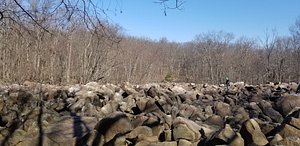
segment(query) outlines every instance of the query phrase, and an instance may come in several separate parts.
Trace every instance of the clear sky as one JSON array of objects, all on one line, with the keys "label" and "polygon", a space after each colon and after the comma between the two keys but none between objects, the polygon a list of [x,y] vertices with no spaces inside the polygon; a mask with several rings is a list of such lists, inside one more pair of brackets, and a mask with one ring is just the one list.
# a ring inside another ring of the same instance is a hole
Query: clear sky
[{"label": "clear sky", "polygon": [[163,6],[154,3],[155,0],[108,0],[110,4],[104,4],[107,9],[112,10],[112,12],[108,13],[111,20],[123,27],[126,34],[134,36],[145,37],[157,40],[164,37],[171,41],[184,42],[189,41],[194,39],[195,35],[211,31],[220,31],[220,30],[233,33],[237,37],[243,36],[250,37],[263,37],[267,30],[276,29],[279,35],[289,35],[289,28],[300,14],[300,0],[185,0],[182,10],[167,10],[167,16],[164,15]]}]

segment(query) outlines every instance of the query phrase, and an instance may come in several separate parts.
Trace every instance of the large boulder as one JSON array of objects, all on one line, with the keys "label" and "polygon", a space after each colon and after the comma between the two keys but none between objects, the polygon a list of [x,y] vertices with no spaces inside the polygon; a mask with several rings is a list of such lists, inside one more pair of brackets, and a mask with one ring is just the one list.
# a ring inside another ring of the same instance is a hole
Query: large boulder
[{"label": "large boulder", "polygon": [[72,114],[69,116],[64,116],[55,122],[49,125],[47,129],[45,129],[45,136],[46,136],[57,143],[63,143],[70,140],[70,139],[77,140],[75,139],[80,139],[85,135],[90,132],[94,128],[97,123],[97,119],[93,117],[82,117],[76,115],[76,114]]},{"label": "large boulder", "polygon": [[175,126],[173,130],[173,135],[175,140],[184,139],[191,141],[195,141],[199,139],[196,139],[195,133],[186,125],[184,124],[178,124],[176,125]]},{"label": "large boulder", "polygon": [[300,129],[297,128],[297,127],[299,123],[293,118],[291,119],[287,119],[291,121],[285,121],[288,123],[283,123],[282,125],[278,127],[274,130],[276,133],[272,140],[270,142],[271,145],[287,145],[296,146],[300,145]]},{"label": "large boulder", "polygon": [[76,145],[76,140],[74,139],[70,139],[63,141],[65,142],[58,143],[54,141],[46,136],[39,137],[37,136],[38,137],[28,138],[24,139],[16,144],[14,145],[17,146],[32,146],[39,145],[48,146],[52,146],[69,145]]},{"label": "large boulder", "polygon": [[178,142],[178,146],[192,146],[192,143],[189,141],[184,139],[180,139]]},{"label": "large boulder", "polygon": [[128,117],[124,114],[120,112],[115,112],[100,120],[95,127],[95,128],[99,134],[104,136],[105,140],[105,142],[109,142],[111,140],[116,136],[119,136],[124,135],[129,132],[133,129],[133,127]]},{"label": "large boulder", "polygon": [[278,130],[278,134],[279,134],[284,138],[300,138],[300,131],[299,129],[294,127],[291,125],[287,124],[283,124],[279,131]]},{"label": "large boulder", "polygon": [[276,106],[281,113],[285,116],[294,108],[296,107],[300,107],[300,95],[292,94],[290,95],[286,95],[280,98],[278,102],[277,101]]},{"label": "large boulder", "polygon": [[262,133],[258,123],[253,119],[252,119],[245,121],[240,131],[241,134],[244,139],[246,144],[252,144],[256,145],[261,146],[268,144],[268,139],[267,141],[266,136]]},{"label": "large boulder", "polygon": [[222,102],[216,102],[214,106],[214,109],[216,114],[221,116],[222,117],[228,116],[232,115],[231,108],[229,104]]},{"label": "large boulder", "polygon": [[262,100],[259,104],[259,106],[262,110],[264,114],[271,118],[272,120],[278,123],[281,123],[283,120],[283,118],[281,114],[277,111],[273,109],[271,103],[268,102],[264,100]]},{"label": "large boulder", "polygon": [[237,133],[233,139],[231,141],[229,145],[232,146],[244,146],[245,142],[240,133]]},{"label": "large boulder", "polygon": [[155,86],[151,86],[147,91],[146,94],[151,97],[153,98],[157,96],[158,96],[158,91],[156,87]]},{"label": "large boulder", "polygon": [[206,124],[220,126],[221,128],[224,124],[224,121],[222,117],[218,115],[213,115],[209,117],[208,117],[205,122]]},{"label": "large boulder", "polygon": [[152,129],[146,126],[139,126],[137,127],[131,131],[131,132],[126,135],[127,138],[132,139],[136,138],[141,135],[143,135],[149,137],[153,135],[152,133]]},{"label": "large boulder", "polygon": [[183,87],[179,86],[175,86],[170,90],[176,94],[183,94],[187,92]]},{"label": "large boulder", "polygon": [[194,107],[196,106],[185,104],[181,104],[180,107],[179,116],[186,118],[189,118],[193,116],[194,114],[199,112],[198,108]]},{"label": "large boulder", "polygon": [[195,133],[195,137],[196,139],[194,140],[199,140],[200,137],[204,137],[209,138],[216,132],[220,129],[214,126],[211,126],[207,124],[201,123],[202,124],[198,124],[193,121],[192,120],[180,117],[178,117],[173,120],[173,126],[176,126],[178,124],[183,124],[187,125],[187,127]]},{"label": "large boulder", "polygon": [[295,137],[285,138],[283,138],[280,134],[276,134],[270,142],[270,145],[274,145],[274,146],[278,145],[289,146],[299,146],[300,144],[300,139]]},{"label": "large boulder", "polygon": [[177,142],[176,141],[173,141],[169,142],[163,142],[151,143],[146,146],[177,146]]},{"label": "large boulder", "polygon": [[208,145],[225,145],[229,144],[236,134],[235,133],[231,127],[229,126],[231,125],[226,124],[224,128],[219,131],[215,134],[215,138],[214,136],[211,140],[208,141]]},{"label": "large boulder", "polygon": [[173,135],[175,140],[184,139],[191,141],[196,141],[200,139],[201,135],[199,131],[201,130],[201,126],[200,126],[194,122],[188,119],[183,118],[181,117],[177,117],[173,122],[174,129],[173,130]]},{"label": "large boulder", "polygon": [[234,120],[236,123],[241,124],[244,122],[249,119],[249,114],[245,109],[244,107],[239,107],[234,115]]},{"label": "large boulder", "polygon": [[235,132],[233,130],[230,126],[231,125],[226,124],[224,128],[225,129],[222,129],[219,133],[216,138],[217,138],[225,142],[226,143],[227,143],[235,136]]},{"label": "large boulder", "polygon": [[300,119],[298,118],[290,117],[290,119],[288,119],[288,123],[294,127],[298,129],[300,129]]}]

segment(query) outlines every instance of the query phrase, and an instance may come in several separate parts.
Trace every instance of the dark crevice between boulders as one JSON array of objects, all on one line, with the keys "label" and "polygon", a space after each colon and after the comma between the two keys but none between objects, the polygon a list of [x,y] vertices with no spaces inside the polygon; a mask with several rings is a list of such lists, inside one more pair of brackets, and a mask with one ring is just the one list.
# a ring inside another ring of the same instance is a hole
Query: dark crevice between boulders
[{"label": "dark crevice between boulders", "polygon": [[199,131],[201,135],[200,140],[200,142],[196,145],[199,146],[207,146],[209,143],[210,138],[209,140],[209,138],[205,136],[205,133],[203,129],[201,128]]},{"label": "dark crevice between boulders", "polygon": [[285,125],[283,122],[281,125],[279,125],[273,129],[269,132],[264,135],[267,137],[273,136],[272,137],[276,135],[279,131],[283,129]]},{"label": "dark crevice between boulders", "polygon": [[125,98],[129,96],[129,95],[131,95],[126,92],[124,92],[123,94],[122,92],[122,97]]},{"label": "dark crevice between boulders", "polygon": [[215,139],[210,140],[205,143],[206,146],[210,146],[221,145],[228,145],[226,142],[218,138],[213,138]]},{"label": "dark crevice between boulders", "polygon": [[151,128],[156,126],[160,125],[161,120],[160,119],[159,117],[158,120],[153,122],[148,122],[149,119],[148,119],[144,122],[143,126],[147,126]]},{"label": "dark crevice between boulders", "polygon": [[5,120],[0,114],[0,127],[5,127],[8,122],[6,118]]},{"label": "dark crevice between boulders", "polygon": [[104,96],[99,93],[96,94],[98,98],[104,100],[106,98]]},{"label": "dark crevice between boulders", "polygon": [[92,146],[98,146],[99,145],[101,140],[101,136],[104,136],[102,135],[98,132],[97,131],[95,138],[93,139]]},{"label": "dark crevice between boulders", "polygon": [[164,132],[160,133],[159,138],[160,143],[161,142],[166,141],[165,132],[163,131]]},{"label": "dark crevice between boulders", "polygon": [[137,136],[136,138],[126,138],[127,141],[129,141],[128,146],[135,146],[138,141],[138,140]]},{"label": "dark crevice between boulders", "polygon": [[142,111],[137,107],[132,107],[131,110],[133,113],[133,115],[137,115],[142,113]]},{"label": "dark crevice between boulders", "polygon": [[155,101],[156,106],[164,113],[165,113],[164,109],[163,108],[159,102],[157,101]]}]

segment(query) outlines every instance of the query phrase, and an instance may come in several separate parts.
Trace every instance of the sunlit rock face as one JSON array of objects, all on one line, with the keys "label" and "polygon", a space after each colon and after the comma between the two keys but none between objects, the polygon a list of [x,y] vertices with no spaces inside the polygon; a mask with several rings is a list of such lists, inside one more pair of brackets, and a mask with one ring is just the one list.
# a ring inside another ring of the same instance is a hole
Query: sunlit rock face
[{"label": "sunlit rock face", "polygon": [[9,85],[0,85],[0,145],[86,145],[90,146],[99,145],[141,145],[168,145],[172,146],[195,145],[300,145],[300,95],[295,93],[293,84],[278,84],[248,85],[243,82],[232,83],[227,90],[224,85],[215,85],[187,83],[155,83],[140,85],[135,85],[127,83],[118,85],[108,84],[103,85],[93,82],[83,85],[54,86],[30,82],[26,82],[22,85],[15,84]]}]

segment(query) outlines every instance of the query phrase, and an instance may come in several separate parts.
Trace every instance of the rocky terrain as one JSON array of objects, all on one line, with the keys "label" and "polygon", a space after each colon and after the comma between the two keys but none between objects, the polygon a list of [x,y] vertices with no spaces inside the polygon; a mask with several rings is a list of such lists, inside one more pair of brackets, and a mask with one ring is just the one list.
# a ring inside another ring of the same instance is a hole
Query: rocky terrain
[{"label": "rocky terrain", "polygon": [[163,146],[230,145],[234,146],[251,145],[300,145],[300,107],[300,95],[294,94],[297,84],[293,83],[276,84],[272,83],[254,86],[245,84],[242,82],[232,83],[228,90],[222,85],[215,85],[184,83],[158,83],[139,85],[133,85],[126,83],[119,85],[108,84],[103,85],[93,82],[83,85],[57,86],[26,82],[22,85],[0,85],[0,144],[4,146],[8,145],[27,146],[41,145],[50,146],[82,145],[95,146],[101,145],[110,146],[129,146],[133,145],[142,146]]}]

